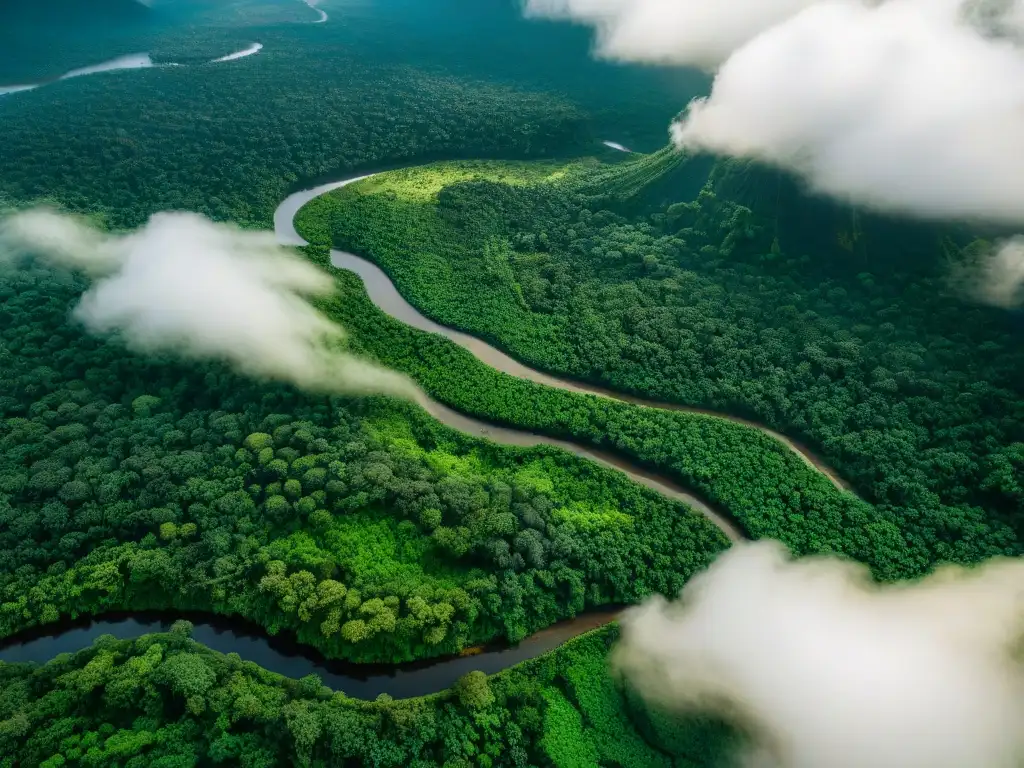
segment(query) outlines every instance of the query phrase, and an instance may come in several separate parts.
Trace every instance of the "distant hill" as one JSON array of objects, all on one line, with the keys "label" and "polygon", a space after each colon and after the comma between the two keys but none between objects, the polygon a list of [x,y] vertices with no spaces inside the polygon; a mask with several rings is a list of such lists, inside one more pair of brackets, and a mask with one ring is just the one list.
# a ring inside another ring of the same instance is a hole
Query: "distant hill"
[{"label": "distant hill", "polygon": [[147,51],[150,37],[149,33],[156,25],[159,14],[136,0],[0,0],[0,84],[15,84],[45,80],[77,67],[90,65],[116,56]]},{"label": "distant hill", "polygon": [[23,28],[44,25],[48,26],[134,24],[146,22],[152,14],[151,9],[137,0],[4,0],[0,5],[0,28],[6,30],[13,26]]}]

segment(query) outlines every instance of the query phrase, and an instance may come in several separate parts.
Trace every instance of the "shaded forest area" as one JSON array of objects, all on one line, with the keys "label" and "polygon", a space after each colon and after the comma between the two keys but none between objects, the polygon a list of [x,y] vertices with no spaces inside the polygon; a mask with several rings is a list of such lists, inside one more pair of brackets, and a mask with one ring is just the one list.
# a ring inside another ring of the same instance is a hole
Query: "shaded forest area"
[{"label": "shaded forest area", "polygon": [[[835,551],[870,565],[879,578],[889,580],[913,577],[929,571],[944,553],[947,559],[970,561],[992,556],[1016,554],[1019,550],[1012,529],[986,520],[969,538],[948,531],[929,519],[914,527],[888,509],[872,505],[841,489],[774,439],[755,429],[712,416],[647,408],[543,386],[494,371],[446,338],[417,331],[382,314],[369,300],[359,279],[349,272],[334,271],[344,291],[339,298],[321,303],[324,309],[353,332],[353,347],[415,378],[433,397],[463,412],[482,418],[606,449],[675,478],[733,516],[752,538],[777,538],[798,555]],[[327,268],[330,259],[325,247],[310,247],[310,257]]]},{"label": "shaded forest area", "polygon": [[298,0],[159,0],[155,3],[144,3],[137,0],[48,0],[44,2],[10,0],[0,5],[0,86],[50,81],[72,69],[93,65],[126,54],[151,53],[155,62],[199,60],[207,62],[232,50],[231,46],[241,41],[249,43],[248,33],[268,25],[308,23],[317,17],[315,12]]},{"label": "shaded forest area", "polygon": [[[954,241],[933,229],[872,223],[869,217],[832,207],[832,217],[818,216],[819,231],[781,226],[755,198],[756,211],[722,195],[748,196],[771,185],[771,202],[786,201],[779,177],[758,178],[759,170],[721,163],[694,201],[665,203],[672,187],[692,184],[688,169],[660,155],[610,167],[576,163],[527,183],[509,183],[510,167],[504,163],[449,164],[389,173],[336,191],[304,208],[298,219],[312,242],[330,242],[369,257],[386,269],[409,299],[434,319],[481,336],[537,367],[650,397],[746,415],[810,441],[899,532],[865,561],[907,560],[882,572],[910,574],[945,560],[972,562],[999,553],[1019,554],[1024,533],[1024,437],[1019,372],[1024,361],[1011,315],[963,303],[944,284],[943,266],[960,255]],[[746,493],[734,501],[712,492],[753,534],[780,537],[799,552],[836,549],[865,560],[864,528],[826,513],[828,531],[851,527],[842,546],[809,533],[807,485],[801,480],[788,503],[796,519],[769,512],[766,526],[748,522],[772,507]],[[633,424],[630,453],[662,465],[679,438],[643,415],[647,431]],[[594,427],[558,426],[612,444],[620,443],[603,413],[587,417]],[[832,249],[815,258],[801,246],[830,226]],[[736,483],[773,486],[776,482],[730,473]],[[531,425],[549,421],[550,408],[532,410]],[[520,425],[524,411],[500,416]],[[695,468],[682,473],[692,485]],[[544,393],[560,403],[564,393]],[[809,204],[794,193],[791,204]]]},{"label": "shaded forest area", "polygon": [[[102,212],[113,227],[137,226],[155,211],[182,208],[250,226],[268,226],[274,206],[298,184],[349,170],[448,157],[541,157],[577,152],[603,137],[598,131],[624,124],[622,138],[662,136],[668,119],[699,87],[690,77],[679,82],[664,72],[591,63],[584,31],[522,21],[513,2],[486,3],[471,11],[475,23],[510,26],[503,46],[466,50],[466,17],[444,0],[412,4],[399,0],[347,6],[326,24],[312,24],[313,12],[298,0],[248,1],[243,10],[196,2],[191,12],[168,16],[177,3],[156,6],[160,21],[135,34],[122,29],[126,45],[109,45],[89,35],[66,35],[47,47],[69,52],[84,44],[98,49],[44,73],[48,76],[124,53],[149,52],[155,61],[190,65],[108,73],[57,83],[42,89],[0,98],[6,140],[0,146],[0,205],[51,199],[78,212]],[[258,55],[216,65],[209,61],[257,41],[265,46]],[[25,59],[0,52],[0,71]],[[11,73],[3,78],[22,83],[32,73]],[[621,81],[625,90],[613,91],[607,85]]]},{"label": "shaded forest area", "polygon": [[0,196],[19,203],[49,199],[74,210],[104,213],[111,227],[138,226],[155,211],[182,208],[251,226],[268,226],[274,208],[294,183],[337,170],[408,160],[422,156],[481,155],[542,155],[577,144],[585,134],[583,112],[556,97],[524,92],[504,85],[434,76],[400,66],[379,66],[346,49],[302,38],[308,25],[268,28],[262,36],[265,47],[258,55],[222,64],[197,63],[245,47],[249,39],[210,33],[190,39],[187,45],[166,43],[157,50],[162,60],[194,62],[192,66],[113,72],[62,82],[0,100],[6,138],[0,150]]},{"label": "shaded forest area", "polygon": [[77,0],[53,0],[45,2],[5,2],[0,5],[0,85],[24,84],[49,80],[77,67],[87,66],[121,55],[143,52],[146,48],[138,48],[158,32],[159,20],[150,9],[135,0],[98,0],[87,4]]},{"label": "shaded forest area", "polygon": [[[10,97],[0,104],[6,139],[0,150],[0,192],[12,201],[52,200],[70,209],[103,213],[112,227],[136,227],[156,211],[182,208],[251,226],[268,226],[274,209],[294,183],[332,171],[411,159],[425,155],[538,153],[575,144],[582,132],[582,116],[575,108],[546,96],[519,93],[506,87],[434,78],[411,71],[381,69],[342,54],[319,59],[313,52],[300,68],[273,61],[291,55],[266,47],[258,55],[226,63],[102,74],[61,83]],[[333,85],[304,91],[290,86],[307,78]]]}]

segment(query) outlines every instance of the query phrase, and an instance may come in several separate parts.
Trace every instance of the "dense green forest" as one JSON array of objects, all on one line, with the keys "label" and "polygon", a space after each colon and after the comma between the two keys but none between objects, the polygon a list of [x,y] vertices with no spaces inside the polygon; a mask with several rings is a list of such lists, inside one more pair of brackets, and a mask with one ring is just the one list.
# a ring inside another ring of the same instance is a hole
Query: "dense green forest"
[{"label": "dense green forest", "polygon": [[[642,407],[546,387],[496,372],[447,339],[413,330],[383,315],[370,303],[358,278],[346,272],[335,271],[344,293],[322,306],[353,332],[353,346],[397,369],[410,373],[437,399],[472,415],[607,449],[675,477],[732,515],[752,538],[777,538],[798,554],[838,552],[870,565],[881,579],[900,579],[927,573],[939,560],[968,562],[999,555],[1016,555],[1020,550],[1012,528],[984,518],[966,531],[935,518],[910,519],[897,516],[891,508],[870,504],[836,487],[822,474],[762,431],[711,416]],[[310,256],[326,267],[330,263],[326,247],[310,247]]]},{"label": "dense green forest", "polygon": [[[323,4],[329,24],[299,0],[54,1],[0,6],[0,84],[49,81],[66,71],[128,53],[149,52],[158,67],[75,78],[0,98],[0,209],[49,201],[113,228],[140,226],[154,211],[185,209],[263,229],[287,192],[351,172],[403,167],[317,199],[298,216],[308,258],[333,273],[339,293],[316,304],[349,331],[351,348],[412,376],[432,397],[464,413],[609,452],[678,481],[730,515],[753,538],[777,538],[798,554],[836,552],[869,564],[880,580],[917,576],[943,561],[971,562],[1024,550],[1024,413],[1015,315],[962,303],[951,297],[944,276],[973,236],[883,219],[810,197],[786,177],[748,165],[660,150],[670,117],[708,84],[697,72],[593,62],[586,29],[523,21],[513,0],[388,0]],[[442,656],[493,640],[513,641],[590,608],[673,594],[728,545],[719,529],[685,507],[562,450],[505,448],[449,430],[406,402],[304,395],[287,386],[247,380],[215,364],[184,364],[130,353],[119,340],[90,337],[68,314],[87,280],[25,259],[0,265],[0,637],[67,618],[115,610],[182,609],[240,616],[340,659],[393,662]],[[130,642],[103,638],[89,649],[39,665],[0,664],[0,766],[372,766],[726,766],[738,738],[723,725],[651,710],[606,668],[615,624],[489,679],[476,672],[439,695],[405,701],[351,699],[311,678],[291,680],[200,646],[184,626]],[[330,243],[374,259],[424,314],[487,339],[533,366],[632,394],[752,418],[815,446],[855,489],[848,493],[759,430],[707,415],[651,408],[549,388],[497,373],[451,342],[395,322],[372,304],[358,278],[329,266]],[[604,138],[655,152],[632,157],[599,147]],[[254,57],[211,63],[256,41],[265,47]]]},{"label": "dense green forest", "polygon": [[0,85],[29,83],[49,80],[75,68],[94,64],[117,56],[145,51],[141,47],[159,27],[159,19],[148,7],[134,0],[99,0],[87,4],[77,0],[56,0],[52,2],[4,2],[0,7]]},{"label": "dense green forest", "polygon": [[[300,396],[288,387],[247,382],[216,366],[186,366],[128,354],[118,342],[91,339],[67,317],[84,280],[25,262],[0,274],[3,375],[0,488],[0,633],[117,608],[178,607],[240,614],[338,657],[384,660],[437,656],[494,638],[514,639],[594,605],[635,602],[654,592],[671,594],[727,544],[717,529],[681,506],[561,451],[503,449],[447,431],[407,404]],[[0,80],[9,83],[46,81],[70,69],[137,51],[181,65],[76,78],[0,99],[6,139],[0,147],[0,204],[20,206],[47,199],[117,228],[138,225],[156,210],[185,208],[251,226],[264,226],[288,189],[328,173],[447,156],[538,157],[589,149],[605,126],[622,126],[616,138],[653,141],[689,87],[659,73],[627,72],[587,61],[585,35],[519,23],[502,47],[477,46],[472,57],[451,56],[451,46],[432,47],[423,14],[451,15],[457,8],[395,2],[347,7],[343,23],[312,25],[310,8],[296,1],[163,2],[125,24],[107,23],[124,8],[93,6],[76,34],[81,3],[49,8],[58,25],[7,24]],[[474,677],[454,692],[420,702],[364,704],[323,695],[318,684],[283,680],[236,659],[219,657],[177,636],[159,640],[168,669],[145,681],[156,652],[151,642],[106,644],[40,668],[0,666],[0,764],[187,765],[208,761],[249,766],[346,759],[352,764],[572,764],[613,758],[624,765],[668,764],[667,753],[702,755],[656,715],[631,711],[605,671],[606,634],[490,682]],[[518,11],[500,2],[461,22],[504,24]],[[207,63],[258,40],[261,54],[220,66]],[[598,76],[611,76],[645,100],[642,112],[624,91],[612,98]],[[382,344],[395,329],[370,311],[363,326]],[[554,79],[544,62],[567,36],[573,44]],[[87,679],[102,666],[109,678],[68,688],[67,672]],[[181,699],[175,668],[200,686]],[[433,23],[434,32],[465,38],[466,27]]]},{"label": "dense green forest", "polygon": [[0,484],[0,636],[69,615],[123,608],[178,607],[244,615],[275,632],[284,627],[333,656],[357,660],[398,661],[448,653],[501,636],[513,641],[587,607],[635,602],[654,592],[673,593],[726,542],[704,517],[561,451],[506,449],[464,437],[437,424],[411,406],[392,401],[302,397],[286,387],[251,383],[217,367],[177,366],[129,355],[119,343],[93,340],[67,318],[67,308],[83,281],[28,265],[7,272],[1,289],[0,340],[4,349]]},{"label": "dense green forest", "polygon": [[[268,226],[274,207],[295,184],[349,169],[401,164],[430,157],[534,157],[576,152],[603,137],[598,131],[617,128],[620,138],[661,139],[674,109],[697,91],[698,82],[589,62],[584,31],[529,24],[517,18],[515,3],[487,1],[472,13],[477,24],[508,25],[501,46],[482,46],[455,57],[454,40],[466,41],[466,19],[448,2],[411,3],[401,0],[349,5],[328,24],[312,24],[313,12],[298,0],[248,1],[243,12],[205,2],[191,14],[168,15],[177,3],[158,4],[153,11],[162,20],[143,33],[122,32],[128,46],[96,42],[90,35],[60,37],[59,51],[87,44],[100,48],[43,74],[47,76],[118,55],[148,51],[155,61],[190,65],[109,73],[67,81],[0,99],[5,141],[0,146],[0,197],[22,202],[48,198],[74,210],[105,213],[113,226],[137,226],[155,211],[183,208],[252,226]],[[259,55],[220,64],[208,63],[215,58],[245,47],[254,40],[265,44]],[[9,71],[0,82],[32,81],[31,73]],[[6,61],[15,66],[24,57],[0,55],[0,74]],[[609,91],[609,80],[623,83],[622,91]],[[561,63],[552,71],[551,56]]]},{"label": "dense green forest", "polygon": [[[1023,362],[1012,319],[1002,311],[965,305],[943,290],[941,269],[960,254],[954,239],[935,233],[889,227],[885,237],[868,235],[871,223],[846,210],[818,217],[819,231],[780,227],[759,203],[759,170],[722,162],[693,201],[662,202],[667,190],[691,183],[689,164],[661,154],[609,167],[576,162],[555,173],[548,164],[531,171],[504,163],[455,163],[391,172],[336,191],[308,205],[298,219],[311,242],[333,242],[381,263],[411,301],[435,319],[486,338],[535,366],[665,401],[706,406],[755,418],[814,443],[882,518],[898,526],[910,573],[940,560],[973,562],[998,552],[1019,553],[1024,530],[1022,394],[1016,373]],[[787,517],[771,514],[769,526],[747,525],[751,533],[807,542],[809,528],[802,512],[791,534]],[[803,252],[802,243],[832,225],[833,247],[816,257]],[[865,551],[820,539],[797,550],[838,549],[864,560]],[[744,522],[755,511],[714,492],[710,493]],[[648,447],[659,438],[637,435],[640,459],[664,454]],[[832,517],[828,529],[855,528],[859,539],[864,528]],[[617,442],[603,420],[593,437]],[[770,187],[781,196],[781,182],[772,174]],[[748,195],[758,211],[734,201]]]},{"label": "dense green forest", "polygon": [[93,65],[119,56],[149,52],[156,62],[208,62],[237,48],[272,25],[309,23],[317,16],[308,6],[294,0],[158,0],[154,3],[143,3],[138,0],[54,0],[50,2],[27,2],[13,0],[0,4],[0,85],[47,82],[73,69]]},{"label": "dense green forest", "polygon": [[[583,128],[582,115],[572,106],[545,95],[522,93],[501,85],[475,84],[364,64],[355,56],[338,55],[306,63],[315,71],[274,64],[285,52],[265,49],[259,55],[229,63],[149,69],[79,78],[7,98],[0,105],[5,132],[0,161],[5,170],[0,191],[13,200],[51,199],[74,210],[105,212],[112,227],[138,226],[156,210],[183,208],[249,225],[265,225],[292,183],[337,168],[396,162],[425,155],[537,153],[577,141]],[[338,86],[304,92],[286,91],[283,85],[307,77]],[[278,97],[267,98],[268,86],[259,72],[271,66],[282,82]],[[219,55],[245,46],[237,41],[219,49]],[[221,107],[227,93],[235,102],[229,110]],[[516,120],[509,119],[510,105],[515,104]]]},{"label": "dense green forest", "polygon": [[221,764],[260,768],[281,765],[318,766],[448,766],[595,766],[603,764],[689,768],[726,765],[736,737],[721,724],[703,720],[677,721],[649,708],[610,678],[603,657],[615,634],[612,628],[588,634],[545,656],[489,678],[471,672],[450,691],[421,699],[390,701],[385,694],[373,702],[358,701],[324,687],[315,675],[296,681],[272,674],[234,654],[219,655],[189,640],[186,621],[169,632],[132,641],[102,639],[86,651],[58,658],[43,666],[0,665],[0,766],[118,765],[127,768],[179,768],[183,766]]}]

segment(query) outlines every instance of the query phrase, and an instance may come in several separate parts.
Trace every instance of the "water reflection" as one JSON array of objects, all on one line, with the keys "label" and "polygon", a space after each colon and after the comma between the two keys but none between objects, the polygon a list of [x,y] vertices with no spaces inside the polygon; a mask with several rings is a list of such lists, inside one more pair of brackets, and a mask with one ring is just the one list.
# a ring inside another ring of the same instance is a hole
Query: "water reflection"
[{"label": "water reflection", "polygon": [[616,608],[591,612],[577,618],[560,622],[533,635],[514,647],[487,649],[476,655],[395,665],[356,664],[327,659],[289,636],[269,636],[257,625],[241,620],[204,614],[149,612],[129,614],[110,614],[98,620],[85,619],[34,629],[0,646],[0,662],[15,663],[29,662],[43,663],[63,653],[73,653],[87,648],[101,635],[112,635],[119,639],[134,639],[150,633],[168,631],[175,620],[186,619],[194,624],[193,639],[220,653],[236,653],[244,660],[295,680],[314,673],[329,687],[355,698],[373,699],[383,692],[397,699],[426,695],[448,689],[463,675],[476,670],[491,674],[550,651],[567,640],[610,622],[619,613]]}]

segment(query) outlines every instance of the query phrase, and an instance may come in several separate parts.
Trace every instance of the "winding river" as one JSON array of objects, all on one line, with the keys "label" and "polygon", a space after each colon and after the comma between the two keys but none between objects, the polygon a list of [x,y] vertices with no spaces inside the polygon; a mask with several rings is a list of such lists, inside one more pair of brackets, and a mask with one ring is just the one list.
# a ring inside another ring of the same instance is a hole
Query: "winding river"
[{"label": "winding river", "polygon": [[[52,83],[86,75],[117,70],[163,67],[177,67],[182,65],[174,63],[154,63],[147,52],[121,56],[97,64],[75,69],[54,78],[34,83],[0,85],[0,96],[33,90]],[[258,53],[264,46],[260,43],[252,43],[249,47],[213,60],[209,63],[220,63],[236,60]],[[325,23],[328,19],[328,14],[317,6],[318,0],[301,0],[312,10],[316,11],[318,18],[310,23],[315,24]]]},{"label": "winding river", "polygon": [[328,19],[328,14],[317,6],[318,0],[303,0],[307,6],[318,13],[318,18],[311,23],[317,24],[326,22]]},{"label": "winding river", "polygon": [[418,697],[446,690],[465,674],[477,670],[491,674],[553,650],[567,640],[613,621],[619,611],[611,609],[589,613],[576,619],[559,622],[530,636],[514,647],[495,647],[458,657],[394,665],[357,664],[327,659],[289,637],[271,637],[258,625],[235,619],[202,614],[151,612],[112,614],[97,620],[86,619],[41,627],[19,636],[17,644],[0,645],[0,663],[43,663],[62,653],[72,653],[88,647],[101,635],[112,635],[120,639],[134,639],[150,633],[168,631],[175,620],[183,618],[193,622],[193,639],[220,653],[236,653],[245,661],[253,662],[270,671],[295,679],[315,673],[326,686],[354,698],[373,699],[384,692],[394,698]]},{"label": "winding river", "polygon": [[[366,259],[348,252],[331,249],[332,265],[353,272],[361,278],[372,302],[390,316],[420,330],[442,335],[464,348],[486,365],[512,376],[562,390],[616,400],[644,407],[707,415],[759,430],[781,444],[830,480],[836,488],[846,491],[851,490],[824,461],[805,446],[759,423],[706,409],[655,401],[616,392],[609,389],[552,375],[526,366],[495,347],[471,335],[440,324],[423,315],[403,298],[392,281],[382,269]],[[564,441],[506,428],[469,418],[425,397],[420,404],[437,418],[452,427],[502,443],[520,446],[553,445],[622,470],[633,479],[668,495],[684,501],[704,513],[733,541],[743,538],[736,528],[691,494],[672,491],[675,486],[610,455]],[[300,208],[319,196],[374,175],[364,174],[293,193],[280,204],[274,215],[274,227],[279,244],[302,247],[308,244],[294,228],[294,218]]]},{"label": "winding river", "polygon": [[[99,63],[71,70],[55,78],[41,82],[0,86],[0,96],[33,90],[57,82],[99,73],[122,70],[145,69],[159,67],[179,67],[183,65],[171,62],[155,64],[148,53],[139,53],[122,56]],[[213,60],[208,63],[219,63],[232,61],[258,53],[264,46],[260,43],[252,43],[247,48],[234,52]]]},{"label": "winding river", "polygon": [[[468,671],[480,670],[490,674],[550,651],[565,641],[614,620],[619,612],[605,609],[560,622],[525,639],[515,647],[484,649],[473,655],[402,665],[362,665],[326,660],[306,646],[281,638],[270,637],[258,626],[239,620],[205,615],[133,613],[45,626],[0,643],[0,662],[44,662],[61,653],[73,652],[89,646],[100,635],[109,634],[129,640],[150,632],[165,631],[176,617],[193,619],[195,640],[224,653],[233,652],[274,672],[294,678],[317,673],[326,685],[354,697],[370,699],[384,692],[397,699],[443,691]],[[418,329],[445,336],[488,365],[509,375],[568,391],[627,402],[643,407],[668,409],[710,415],[762,431],[826,476],[837,488],[848,489],[835,473],[806,447],[762,425],[725,414],[634,397],[552,375],[530,368],[481,340],[428,319],[405,300],[383,270],[361,256],[338,250],[331,250],[333,266],[354,272],[363,280],[370,299],[388,315]],[[465,415],[421,394],[417,403],[438,420],[455,429],[502,444],[523,447],[551,445],[622,472],[636,482],[687,505],[706,516],[733,543],[746,537],[728,517],[672,480],[640,468],[615,455],[567,441],[488,423]],[[302,206],[319,196],[372,175],[367,174],[317,186],[287,196],[274,214],[275,235],[281,245],[300,246],[307,244],[294,228],[294,217]]]},{"label": "winding river", "polygon": [[95,64],[71,70],[53,79],[35,83],[0,86],[0,96],[32,90],[51,83],[98,73],[120,70],[150,68],[157,66],[169,66],[155,64],[148,53],[140,53],[122,56]]},{"label": "winding river", "polygon": [[[0,85],[0,96],[33,90],[52,83],[77,77],[109,71],[159,67],[177,67],[182,65],[174,63],[155,64],[148,53],[140,53],[121,56],[96,64],[74,69],[62,75],[41,82],[6,85]],[[237,60],[256,54],[263,48],[263,44],[256,42],[243,49],[212,60],[210,63],[219,63]],[[318,18],[310,23],[319,24],[328,21],[328,14],[316,6],[317,0],[304,0],[302,1],[318,14]]]},{"label": "winding river", "polygon": [[606,140],[601,143],[605,146],[620,152],[627,153],[632,153],[632,150],[631,150],[620,143],[608,140]]},{"label": "winding river", "polygon": [[257,42],[252,44],[246,48],[213,60],[209,63],[218,63],[231,61],[249,56],[257,53],[263,48],[263,44]]}]

